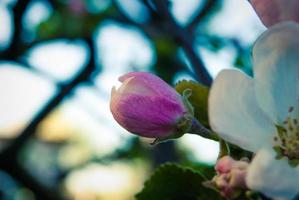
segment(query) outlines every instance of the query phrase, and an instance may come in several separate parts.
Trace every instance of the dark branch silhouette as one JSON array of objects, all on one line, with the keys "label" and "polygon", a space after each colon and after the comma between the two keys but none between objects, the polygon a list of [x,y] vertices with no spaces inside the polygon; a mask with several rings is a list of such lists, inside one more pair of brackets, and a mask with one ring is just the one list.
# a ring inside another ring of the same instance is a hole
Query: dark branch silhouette
[{"label": "dark branch silhouette", "polygon": [[207,16],[215,6],[218,2],[219,4],[219,0],[206,0],[205,4],[204,4],[203,8],[201,8],[197,15],[194,18],[188,25],[187,28],[189,31],[193,31],[196,26],[203,20],[203,18]]},{"label": "dark branch silhouette", "polygon": [[205,66],[199,55],[196,52],[192,43],[192,38],[191,36],[184,28],[180,27],[168,9],[167,2],[167,1],[156,0],[152,0],[155,5],[157,10],[160,15],[161,19],[169,26],[165,27],[160,27],[162,28],[169,33],[172,38],[176,41],[178,45],[182,47],[185,52],[191,63],[191,65],[196,75],[198,80],[202,83],[208,86],[210,86],[212,81],[212,79]]}]

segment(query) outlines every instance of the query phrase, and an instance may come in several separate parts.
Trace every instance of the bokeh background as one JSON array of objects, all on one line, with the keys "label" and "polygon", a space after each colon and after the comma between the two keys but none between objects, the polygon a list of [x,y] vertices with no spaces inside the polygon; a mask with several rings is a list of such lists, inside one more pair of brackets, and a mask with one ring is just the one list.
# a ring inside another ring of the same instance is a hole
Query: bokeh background
[{"label": "bokeh background", "polygon": [[238,68],[251,75],[251,48],[258,35],[265,30],[247,0],[167,0],[168,12],[161,12],[152,1],[144,0],[0,0],[0,163],[0,199],[11,200],[55,199],[96,200],[131,200],[142,188],[144,183],[158,165],[170,161],[193,167],[212,167],[218,155],[218,144],[195,135],[186,135],[175,141],[160,144],[156,146],[150,145],[151,140],[137,137],[125,131],[114,121],[109,109],[109,101],[111,88],[120,84],[117,79],[120,75],[132,71],[146,71],[155,73],[172,85],[183,79],[200,81],[196,75],[194,60],[201,61],[213,79],[222,68]]}]

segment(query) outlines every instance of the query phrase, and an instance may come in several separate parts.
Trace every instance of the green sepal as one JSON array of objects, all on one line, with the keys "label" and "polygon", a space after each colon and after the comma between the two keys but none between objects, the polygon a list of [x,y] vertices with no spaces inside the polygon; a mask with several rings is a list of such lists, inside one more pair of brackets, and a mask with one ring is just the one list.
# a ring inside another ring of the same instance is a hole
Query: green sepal
[{"label": "green sepal", "polygon": [[172,134],[167,137],[161,138],[156,138],[152,144],[153,145],[167,141],[172,139],[176,139],[179,138],[189,131],[192,125],[192,120],[193,116],[190,114],[185,114],[176,124],[176,132]]},{"label": "green sepal", "polygon": [[218,159],[219,159],[225,156],[230,155],[230,149],[229,145],[225,140],[221,139],[219,141],[220,150],[219,152]]},{"label": "green sepal", "polygon": [[194,117],[203,125],[208,128],[209,128],[208,114],[208,102],[209,88],[201,84],[197,83],[194,81],[192,81],[183,80],[178,82],[175,86],[176,91],[183,96],[186,91],[191,91],[191,93],[189,97],[188,96],[188,101],[192,106],[194,110]]},{"label": "green sepal", "polygon": [[183,100],[183,102],[185,106],[188,110],[189,113],[193,116],[194,116],[194,109],[192,105],[189,101],[189,97],[190,98],[192,94],[192,90],[190,89],[185,89],[183,92],[182,96]]}]

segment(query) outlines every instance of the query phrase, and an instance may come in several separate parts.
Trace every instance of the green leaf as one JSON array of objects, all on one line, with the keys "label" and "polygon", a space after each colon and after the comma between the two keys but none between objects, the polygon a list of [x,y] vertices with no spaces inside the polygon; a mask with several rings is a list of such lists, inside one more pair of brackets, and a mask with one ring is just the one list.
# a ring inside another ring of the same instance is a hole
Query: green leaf
[{"label": "green leaf", "polygon": [[202,187],[202,182],[206,181],[203,175],[195,171],[190,168],[180,166],[176,164],[172,164],[168,163],[160,166],[146,183],[143,189],[140,193],[136,195],[136,200],[208,200],[212,199],[218,200],[223,199],[214,191],[203,186]]},{"label": "green leaf", "polygon": [[208,102],[209,88],[201,84],[191,81],[181,80],[183,81],[178,82],[175,87],[176,91],[182,95],[183,95],[183,93],[186,89],[190,89],[192,92],[191,96],[188,99],[189,101],[192,105],[194,109],[194,115],[199,122],[206,127],[209,128],[208,115]]}]

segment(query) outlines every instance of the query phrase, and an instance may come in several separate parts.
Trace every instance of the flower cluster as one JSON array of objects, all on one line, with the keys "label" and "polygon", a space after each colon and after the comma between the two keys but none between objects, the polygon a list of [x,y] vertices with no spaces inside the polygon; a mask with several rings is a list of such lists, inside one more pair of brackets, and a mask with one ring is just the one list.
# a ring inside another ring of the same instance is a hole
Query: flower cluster
[{"label": "flower cluster", "polygon": [[270,197],[280,199],[293,199],[299,192],[298,182],[299,178],[299,98],[299,25],[294,22],[298,21],[298,1],[263,0],[259,1],[251,1],[265,25],[272,26],[260,36],[256,42],[253,49],[253,53],[254,79],[237,70],[224,70],[216,77],[211,90],[209,100],[209,108],[210,124],[214,130],[224,139],[256,154],[247,171],[246,182],[249,188],[261,192]]}]

